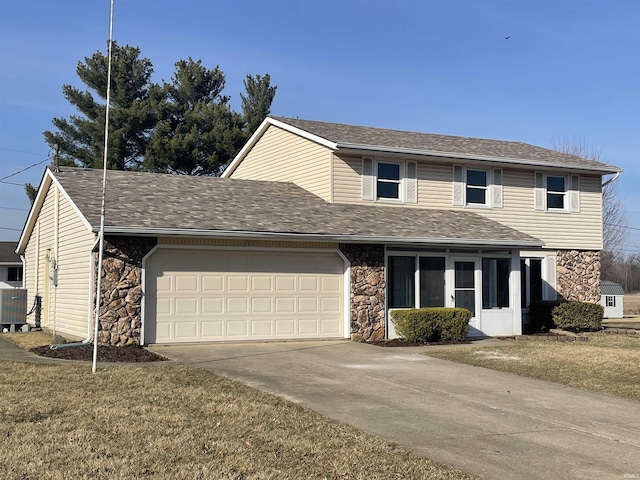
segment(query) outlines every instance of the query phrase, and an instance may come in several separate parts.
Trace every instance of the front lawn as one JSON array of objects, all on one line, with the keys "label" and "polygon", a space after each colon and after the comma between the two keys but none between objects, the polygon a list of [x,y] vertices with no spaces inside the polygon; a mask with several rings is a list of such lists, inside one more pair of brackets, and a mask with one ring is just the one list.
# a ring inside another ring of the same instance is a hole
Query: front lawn
[{"label": "front lawn", "polygon": [[335,422],[297,405],[199,369],[150,365],[143,367],[104,366],[98,374],[91,374],[90,366],[35,364],[0,361],[0,479],[116,479],[149,478],[174,479],[368,479],[464,479],[472,477],[452,468],[437,464],[350,426]]},{"label": "front lawn", "polygon": [[636,400],[640,400],[640,335],[619,335],[595,333],[589,335],[590,342],[521,341],[517,342],[505,342],[505,346],[474,348],[459,348],[447,350],[429,351],[427,355],[439,358],[508,372],[558,383],[574,387]]}]

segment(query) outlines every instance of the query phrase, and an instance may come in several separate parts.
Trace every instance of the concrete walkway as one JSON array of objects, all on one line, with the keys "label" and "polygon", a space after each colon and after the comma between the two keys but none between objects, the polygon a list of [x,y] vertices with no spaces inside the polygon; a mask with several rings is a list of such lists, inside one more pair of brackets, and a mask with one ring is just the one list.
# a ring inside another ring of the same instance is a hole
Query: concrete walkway
[{"label": "concrete walkway", "polygon": [[150,350],[189,365],[201,367],[307,406],[327,416],[350,424],[404,446],[427,457],[491,479],[609,479],[640,478],[640,403],[486,369],[458,364],[421,355],[428,347],[408,347],[385,348],[345,341],[306,342],[157,346]]}]

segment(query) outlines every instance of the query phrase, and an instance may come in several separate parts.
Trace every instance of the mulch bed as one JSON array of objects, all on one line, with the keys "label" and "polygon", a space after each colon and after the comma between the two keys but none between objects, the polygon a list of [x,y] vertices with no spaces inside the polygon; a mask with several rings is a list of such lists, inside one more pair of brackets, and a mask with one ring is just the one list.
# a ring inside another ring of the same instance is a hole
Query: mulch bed
[{"label": "mulch bed", "polygon": [[[150,362],[165,361],[167,359],[138,346],[125,346],[121,347],[111,346],[100,346],[99,344],[97,357],[100,362],[120,362],[131,363]],[[52,350],[49,346],[44,346],[33,348],[30,351],[40,356],[52,358],[71,360],[89,361],[93,361],[93,345],[89,344],[81,347],[65,348],[56,350]]]}]

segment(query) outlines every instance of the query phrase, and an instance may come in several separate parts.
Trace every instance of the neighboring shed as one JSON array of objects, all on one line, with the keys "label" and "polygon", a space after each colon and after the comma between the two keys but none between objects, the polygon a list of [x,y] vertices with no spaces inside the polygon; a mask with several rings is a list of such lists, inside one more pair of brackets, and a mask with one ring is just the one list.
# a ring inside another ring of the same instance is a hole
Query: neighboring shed
[{"label": "neighboring shed", "polygon": [[600,281],[601,299],[601,303],[604,308],[604,318],[623,318],[623,304],[624,292],[622,288],[619,284],[609,281]]},{"label": "neighboring shed", "polygon": [[17,246],[17,242],[10,242],[2,241],[0,244],[0,288],[15,287],[22,287],[23,281],[23,264],[21,258],[16,252]]}]

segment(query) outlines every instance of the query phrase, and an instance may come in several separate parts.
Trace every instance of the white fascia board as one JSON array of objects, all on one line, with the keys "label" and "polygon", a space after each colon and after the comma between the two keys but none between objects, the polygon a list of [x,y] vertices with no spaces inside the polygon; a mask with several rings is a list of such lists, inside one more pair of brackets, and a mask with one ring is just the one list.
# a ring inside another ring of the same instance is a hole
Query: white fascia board
[{"label": "white fascia board", "polygon": [[43,204],[50,186],[53,181],[53,176],[49,168],[46,168],[42,178],[34,201],[32,204],[24,226],[16,249],[16,253],[23,254],[26,248],[26,242],[30,236],[41,208]]},{"label": "white fascia board", "polygon": [[73,209],[85,225],[88,231],[92,231],[92,226],[57,179],[50,168],[46,168],[44,176],[40,183],[40,186],[24,227],[15,253],[23,254],[26,248],[26,244],[30,236],[43,204],[47,194],[53,183],[56,186],[69,202]]},{"label": "white fascia board", "polygon": [[[350,243],[416,244],[459,245],[482,246],[498,246],[506,248],[525,248],[540,247],[544,245],[544,241],[538,240],[523,241],[511,240],[456,239],[446,238],[427,238],[417,237],[405,238],[381,236],[357,235],[309,234],[278,232],[228,231],[218,230],[176,229],[144,227],[123,227],[105,226],[105,234],[117,234],[127,236],[185,236],[207,238],[223,238],[304,241],[312,241]],[[99,231],[94,226],[94,232]]]},{"label": "white fascia board", "polygon": [[483,161],[507,165],[518,165],[575,170],[593,173],[608,174],[620,173],[624,170],[616,166],[606,165],[604,168],[579,165],[570,165],[562,163],[550,162],[546,162],[537,160],[502,157],[496,157],[445,152],[397,147],[391,147],[345,143],[340,143],[335,145],[339,151],[344,151],[356,153],[367,152],[376,152],[426,156]]},{"label": "white fascia board", "polygon": [[233,173],[237,167],[255,145],[260,138],[271,125],[275,126],[284,130],[302,137],[324,146],[333,150],[337,150],[337,144],[326,139],[278,120],[268,116],[250,138],[233,160],[227,167],[221,175],[221,178],[229,178]]},{"label": "white fascia board", "polygon": [[18,261],[14,262],[0,262],[0,266],[22,266],[22,262],[21,261]]}]

